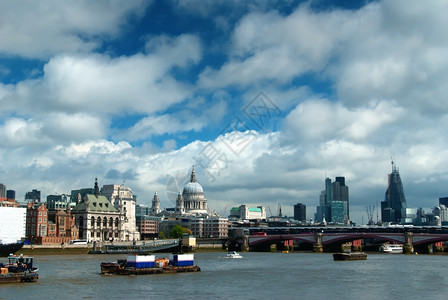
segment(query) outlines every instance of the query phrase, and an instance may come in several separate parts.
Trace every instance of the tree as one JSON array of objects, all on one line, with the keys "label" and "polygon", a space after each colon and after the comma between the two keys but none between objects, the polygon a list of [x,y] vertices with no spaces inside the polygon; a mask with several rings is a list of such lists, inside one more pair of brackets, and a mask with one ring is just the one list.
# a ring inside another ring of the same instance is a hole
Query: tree
[{"label": "tree", "polygon": [[171,238],[182,238],[184,232],[184,228],[178,224],[171,229],[169,234]]}]

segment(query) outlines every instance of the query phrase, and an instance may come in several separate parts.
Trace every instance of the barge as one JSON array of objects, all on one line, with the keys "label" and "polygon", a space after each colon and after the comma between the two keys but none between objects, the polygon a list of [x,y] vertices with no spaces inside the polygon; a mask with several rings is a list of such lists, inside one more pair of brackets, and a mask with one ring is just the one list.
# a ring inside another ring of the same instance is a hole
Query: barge
[{"label": "barge", "polygon": [[9,263],[7,264],[0,263],[0,268],[1,272],[0,277],[0,283],[9,283],[32,282],[36,282],[39,276],[38,273],[38,268],[33,265],[33,257],[31,257],[20,255],[11,255],[8,257]]},{"label": "barge", "polygon": [[357,260],[366,260],[367,258],[367,254],[363,252],[353,252],[349,253],[334,253],[333,256],[334,260],[337,261]]},{"label": "barge", "polygon": [[194,264],[194,254],[173,254],[171,258],[163,258],[155,259],[155,255],[128,255],[126,260],[119,260],[116,262],[105,262],[101,263],[101,275],[142,275],[157,274],[172,273],[195,272],[201,271],[200,267]]},{"label": "barge", "polygon": [[13,254],[19,250],[23,247],[23,243],[21,242],[4,244],[0,239],[0,256],[3,257],[7,257],[11,254]]}]

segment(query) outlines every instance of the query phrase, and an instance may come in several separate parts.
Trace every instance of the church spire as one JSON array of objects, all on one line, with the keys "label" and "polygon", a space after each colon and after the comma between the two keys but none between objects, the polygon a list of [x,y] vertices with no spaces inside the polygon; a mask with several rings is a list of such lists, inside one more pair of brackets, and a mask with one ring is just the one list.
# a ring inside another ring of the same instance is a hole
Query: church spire
[{"label": "church spire", "polygon": [[196,178],[195,173],[194,166],[193,164],[192,170],[190,182],[196,182]]},{"label": "church spire", "polygon": [[95,197],[98,198],[99,192],[99,190],[97,178],[95,178],[94,193]]}]

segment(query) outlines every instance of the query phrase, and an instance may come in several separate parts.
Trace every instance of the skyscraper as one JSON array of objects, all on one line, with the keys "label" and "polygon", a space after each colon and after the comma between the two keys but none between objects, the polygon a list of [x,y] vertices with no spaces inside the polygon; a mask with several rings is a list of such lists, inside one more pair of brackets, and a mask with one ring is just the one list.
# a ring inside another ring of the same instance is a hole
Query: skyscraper
[{"label": "skyscraper", "polygon": [[316,222],[322,222],[325,217],[325,221],[333,223],[343,223],[349,221],[349,191],[348,186],[345,185],[345,177],[336,177],[334,182],[331,182],[332,179],[326,178],[325,183],[325,190],[322,191],[320,195],[320,204],[317,208],[317,211],[315,217]]},{"label": "skyscraper", "polygon": [[0,183],[0,198],[5,198],[6,196],[6,186],[4,184]]},{"label": "skyscraper", "polygon": [[301,203],[296,203],[298,204],[294,205],[294,219],[300,221],[306,221],[306,205],[305,205]]},{"label": "skyscraper", "polygon": [[399,172],[399,171],[392,160],[392,173],[388,175],[388,187],[385,193],[385,200],[381,202],[381,218],[383,222],[388,222],[399,223],[402,218],[402,210],[406,208],[406,201],[404,193],[403,186]]}]

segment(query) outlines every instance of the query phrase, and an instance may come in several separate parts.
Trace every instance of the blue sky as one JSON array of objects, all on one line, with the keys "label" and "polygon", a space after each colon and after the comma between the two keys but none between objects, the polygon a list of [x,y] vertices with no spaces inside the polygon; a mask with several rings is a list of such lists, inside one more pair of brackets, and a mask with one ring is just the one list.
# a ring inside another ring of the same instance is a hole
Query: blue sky
[{"label": "blue sky", "polygon": [[326,177],[345,176],[350,189],[350,207],[352,219],[359,223],[366,220],[365,205],[380,205],[386,189],[391,157],[395,158],[401,172],[409,207],[422,207],[429,212],[447,192],[446,186],[448,102],[444,87],[448,77],[448,25],[444,13],[448,7],[447,1],[322,1],[175,1],[85,1],[2,1],[0,13],[0,169],[3,176],[0,182],[15,190],[19,199],[30,189],[41,189],[44,196],[92,186],[96,176],[100,184],[125,183],[138,195],[138,203],[148,204],[156,190],[164,207],[173,206],[171,195],[183,186],[172,186],[173,178],[182,183],[194,163],[199,180],[204,187],[210,209],[222,213],[227,208],[244,203],[276,208],[280,202],[285,213],[292,214],[292,205],[299,202],[306,204],[308,217],[312,218]]}]

